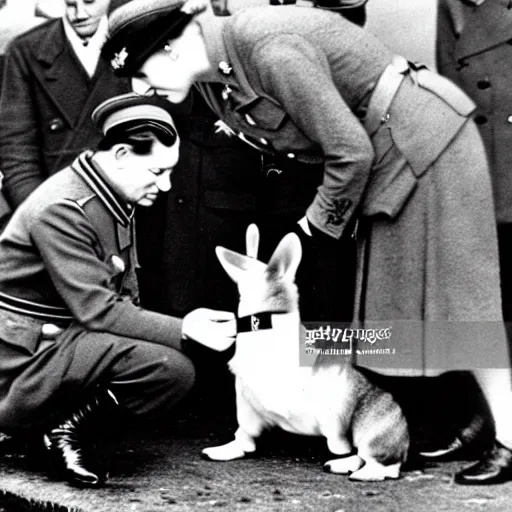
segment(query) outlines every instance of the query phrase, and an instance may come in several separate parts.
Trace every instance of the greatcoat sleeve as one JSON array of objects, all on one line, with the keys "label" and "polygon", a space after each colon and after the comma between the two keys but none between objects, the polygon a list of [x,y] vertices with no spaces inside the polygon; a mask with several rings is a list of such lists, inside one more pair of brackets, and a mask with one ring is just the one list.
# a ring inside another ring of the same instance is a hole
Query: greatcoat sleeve
[{"label": "greatcoat sleeve", "polygon": [[4,175],[3,188],[12,207],[16,208],[45,179],[40,165],[41,159],[41,136],[39,132],[37,116],[33,98],[35,97],[29,66],[20,47],[13,43],[6,54],[0,105],[0,169]]},{"label": "greatcoat sleeve", "polygon": [[45,266],[55,288],[77,321],[87,329],[93,331],[99,331],[161,344],[181,350],[181,319],[146,310],[136,306],[128,299],[121,296],[112,285],[112,271],[108,261],[103,261],[99,248],[101,243],[96,232],[79,205],[70,201],[53,204],[43,210],[33,224],[31,231],[32,239],[44,262]]},{"label": "greatcoat sleeve", "polygon": [[[308,220],[317,228],[332,237],[339,238],[361,200],[369,176],[374,154],[370,139],[358,118],[353,114],[336,87],[325,55],[316,51],[310,43],[297,34],[281,34],[256,47],[253,52],[251,65],[258,73],[262,88],[268,95],[276,100],[306,137],[321,147],[324,159],[324,177],[313,202],[307,211]],[[333,212],[337,212],[338,218],[343,218],[342,222],[332,222]]]}]

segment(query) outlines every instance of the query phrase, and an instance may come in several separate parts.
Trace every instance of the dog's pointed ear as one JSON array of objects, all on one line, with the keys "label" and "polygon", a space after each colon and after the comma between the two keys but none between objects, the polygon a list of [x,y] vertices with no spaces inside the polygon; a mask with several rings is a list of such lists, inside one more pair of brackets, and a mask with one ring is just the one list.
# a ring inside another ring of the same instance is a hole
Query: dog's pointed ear
[{"label": "dog's pointed ear", "polygon": [[299,237],[294,233],[289,233],[281,240],[274,252],[267,266],[267,273],[273,276],[278,275],[284,277],[289,277],[294,278],[302,257],[302,249]]},{"label": "dog's pointed ear", "polygon": [[252,224],[248,226],[246,233],[246,255],[252,258],[257,259],[258,253],[259,241],[260,237],[259,230],[256,224]]},{"label": "dog's pointed ear", "polygon": [[[239,282],[243,274],[247,272],[251,267],[255,260],[246,256],[226,248],[219,246],[217,246],[215,250],[218,259],[224,269],[229,276],[235,283]],[[263,265],[260,261],[256,263]]]}]

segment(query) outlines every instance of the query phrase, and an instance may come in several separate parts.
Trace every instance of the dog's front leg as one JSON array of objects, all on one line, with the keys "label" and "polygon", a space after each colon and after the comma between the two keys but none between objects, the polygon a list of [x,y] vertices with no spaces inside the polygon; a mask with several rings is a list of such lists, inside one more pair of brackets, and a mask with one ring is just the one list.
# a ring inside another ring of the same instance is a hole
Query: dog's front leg
[{"label": "dog's front leg", "polygon": [[202,452],[203,457],[210,460],[221,461],[228,461],[243,458],[255,452],[256,448],[255,439],[260,436],[264,428],[264,422],[261,416],[247,399],[244,394],[241,386],[237,385],[237,393],[236,397],[237,409],[237,417],[239,426],[235,434],[235,439],[227,444],[215,447],[206,448]]}]

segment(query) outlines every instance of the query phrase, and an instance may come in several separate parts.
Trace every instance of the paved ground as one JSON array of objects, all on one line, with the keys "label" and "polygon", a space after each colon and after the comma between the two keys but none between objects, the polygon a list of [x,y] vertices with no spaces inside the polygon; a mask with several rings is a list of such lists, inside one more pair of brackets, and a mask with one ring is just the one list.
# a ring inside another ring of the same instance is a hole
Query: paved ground
[{"label": "paved ground", "polygon": [[[205,395],[172,416],[164,426],[146,425],[143,430],[109,443],[111,479],[106,487],[98,490],[79,490],[48,477],[43,458],[32,451],[25,453],[10,449],[0,455],[0,512],[144,512],[227,511],[268,512],[272,511],[356,512],[369,510],[373,512],[492,511],[512,511],[512,483],[482,488],[457,486],[452,483],[452,474],[467,462],[462,461],[426,464],[410,463],[399,480],[380,483],[357,483],[348,481],[346,477],[324,473],[321,465],[329,457],[323,439],[294,436],[276,431],[261,438],[258,458],[222,463],[201,460],[200,453],[202,448],[231,440],[235,424],[227,390],[220,391],[211,383],[209,388],[215,392]],[[386,385],[391,386],[407,415],[414,445],[423,447],[441,433],[446,437],[435,441],[444,444],[447,436],[478,415],[482,410],[475,408],[477,391],[467,375],[454,373],[435,379],[386,379]]]},{"label": "paved ground", "polygon": [[429,463],[423,466],[416,464],[404,471],[401,480],[378,483],[354,483],[343,477],[322,472],[322,463],[326,455],[323,441],[276,433],[263,439],[260,457],[248,460],[218,463],[201,460],[199,455],[202,448],[224,440],[216,434],[195,432],[184,425],[184,429],[170,435],[164,431],[151,432],[151,436],[124,439],[116,446],[111,469],[111,479],[105,488],[97,490],[74,489],[61,482],[53,481],[27,456],[14,453],[5,453],[0,462],[0,512],[2,505],[1,495],[12,504],[4,509],[9,512],[41,511],[66,512],[157,512],[214,511],[218,510],[258,512],[277,511],[354,512],[370,510],[377,512],[411,511],[418,512],[447,511],[512,511],[512,483],[482,488],[457,486],[452,483],[452,475],[464,462]]}]

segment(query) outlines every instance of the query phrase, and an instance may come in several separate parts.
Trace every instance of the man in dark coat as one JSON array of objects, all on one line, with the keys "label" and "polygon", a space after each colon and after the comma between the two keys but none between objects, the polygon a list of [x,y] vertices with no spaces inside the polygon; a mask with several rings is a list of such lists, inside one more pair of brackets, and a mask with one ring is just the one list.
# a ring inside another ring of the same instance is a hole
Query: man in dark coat
[{"label": "man in dark coat", "polygon": [[101,136],[91,123],[90,117],[93,110],[103,100],[129,90],[128,82],[114,76],[105,60],[100,57],[100,48],[106,36],[106,25],[105,12],[108,4],[108,0],[73,0],[66,3],[65,14],[62,18],[51,20],[15,38],[5,54],[5,73],[0,105],[0,168],[5,175],[3,190],[11,207],[16,208],[46,178],[69,164],[82,151],[95,145]]},{"label": "man in dark coat", "polygon": [[512,270],[510,264],[512,256],[512,87],[512,46],[510,42],[512,34],[512,11],[510,3],[490,0],[439,0],[436,54],[439,72],[449,78],[467,92],[477,105],[475,118],[485,145],[490,166],[495,201],[501,269],[501,280],[504,318],[507,322],[509,339],[512,339]]},{"label": "man in dark coat", "polygon": [[218,350],[226,350],[234,340],[236,328],[233,314],[198,308],[182,319],[142,309],[138,306],[137,263],[133,217],[135,205],[152,206],[159,193],[170,190],[170,175],[178,157],[179,140],[166,101],[145,99],[128,93],[102,103],[94,113],[96,123],[105,133],[97,152],[85,151],[68,167],[47,180],[17,209],[0,238],[0,430],[9,434],[35,430],[41,432],[52,457],[70,483],[85,486],[98,486],[105,478],[85,444],[83,433],[90,421],[102,419],[106,411],[116,409],[115,416],[125,413],[136,418],[166,412],[188,392],[194,381],[194,366],[182,352],[182,335]]}]

